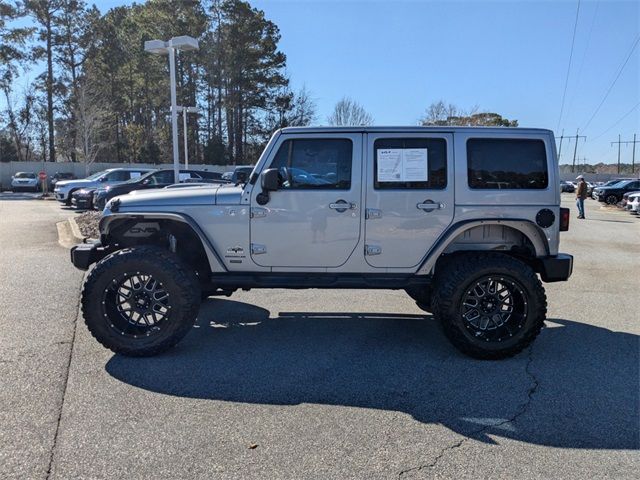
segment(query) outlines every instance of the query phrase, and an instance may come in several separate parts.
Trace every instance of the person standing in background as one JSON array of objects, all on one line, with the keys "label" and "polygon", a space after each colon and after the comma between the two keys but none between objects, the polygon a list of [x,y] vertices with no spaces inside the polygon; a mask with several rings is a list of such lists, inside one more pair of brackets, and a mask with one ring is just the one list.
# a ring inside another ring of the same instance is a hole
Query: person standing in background
[{"label": "person standing in background", "polygon": [[580,175],[575,179],[579,181],[578,186],[576,192],[576,203],[578,210],[579,215],[578,215],[577,219],[585,219],[584,210],[584,201],[587,196],[587,186],[584,176]]}]

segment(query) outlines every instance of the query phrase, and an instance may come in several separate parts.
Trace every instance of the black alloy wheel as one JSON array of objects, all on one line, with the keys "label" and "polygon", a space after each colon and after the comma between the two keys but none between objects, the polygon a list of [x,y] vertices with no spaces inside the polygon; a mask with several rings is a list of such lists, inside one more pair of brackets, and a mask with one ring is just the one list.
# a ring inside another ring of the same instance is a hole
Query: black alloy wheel
[{"label": "black alloy wheel", "polygon": [[460,314],[464,320],[465,328],[477,338],[489,342],[501,342],[510,338],[521,330],[527,314],[527,304],[526,297],[521,286],[514,280],[505,276],[486,276],[476,280],[463,296]]}]

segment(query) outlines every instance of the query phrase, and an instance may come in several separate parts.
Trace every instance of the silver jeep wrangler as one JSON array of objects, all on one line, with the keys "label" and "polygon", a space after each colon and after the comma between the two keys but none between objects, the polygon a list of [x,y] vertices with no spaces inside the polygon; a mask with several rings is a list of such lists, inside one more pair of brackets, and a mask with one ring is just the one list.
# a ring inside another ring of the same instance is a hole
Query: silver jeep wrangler
[{"label": "silver jeep wrangler", "polygon": [[296,288],[403,289],[423,308],[439,319],[448,338],[461,351],[476,358],[493,359],[514,355],[530,344],[542,328],[546,313],[546,297],[541,282],[567,281],[572,272],[573,256],[558,253],[560,231],[568,229],[569,210],[561,208],[557,160],[553,132],[539,129],[426,127],[285,128],[274,133],[246,183],[204,186],[126,195],[110,200],[100,222],[100,242],[76,245],[71,252],[73,265],[84,270],[96,263],[86,280],[82,294],[82,310],[89,330],[103,346],[123,355],[151,356],[171,347],[187,334],[195,322],[202,298],[256,288]]}]

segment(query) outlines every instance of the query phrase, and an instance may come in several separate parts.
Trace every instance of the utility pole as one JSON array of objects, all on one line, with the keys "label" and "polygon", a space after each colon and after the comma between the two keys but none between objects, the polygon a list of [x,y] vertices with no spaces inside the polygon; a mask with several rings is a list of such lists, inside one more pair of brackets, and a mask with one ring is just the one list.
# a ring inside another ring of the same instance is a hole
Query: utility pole
[{"label": "utility pole", "polygon": [[617,143],[618,147],[618,164],[617,171],[620,175],[620,159],[621,151],[620,153],[621,144],[633,144],[632,163],[632,176],[635,172],[635,144],[639,142],[639,140],[636,140],[636,135],[635,133],[632,141],[621,141],[621,136],[619,133],[619,137],[617,142],[611,142],[611,146]]},{"label": "utility pole", "polygon": [[635,172],[635,151],[636,139],[636,135],[634,132],[633,144],[632,163],[632,176]]},{"label": "utility pole", "polygon": [[585,139],[586,142],[586,136],[582,136],[578,135],[579,129],[577,129],[575,139],[574,151],[572,169],[572,173],[575,173],[575,167],[577,150],[578,140],[581,138]]},{"label": "utility pole", "polygon": [[562,148],[562,144],[564,136],[564,130],[563,128],[560,138],[560,140],[558,154],[558,165],[560,162]]}]

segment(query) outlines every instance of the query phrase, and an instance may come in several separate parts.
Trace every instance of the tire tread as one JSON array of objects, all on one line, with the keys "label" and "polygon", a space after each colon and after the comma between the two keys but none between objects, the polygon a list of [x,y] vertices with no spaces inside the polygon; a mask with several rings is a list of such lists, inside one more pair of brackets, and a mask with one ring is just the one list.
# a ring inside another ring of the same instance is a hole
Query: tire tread
[{"label": "tire tread", "polygon": [[[151,356],[156,355],[170,348],[180,341],[191,329],[195,321],[200,305],[200,288],[198,279],[193,270],[183,264],[179,257],[164,248],[151,245],[144,245],[119,250],[110,254],[101,260],[90,272],[83,286],[81,294],[81,308],[85,323],[91,334],[100,344],[116,353],[128,356]],[[115,344],[104,339],[94,324],[96,312],[94,311],[96,306],[92,302],[97,295],[101,296],[102,292],[95,291],[97,281],[101,276],[106,274],[109,269],[128,262],[140,259],[148,261],[152,259],[162,265],[169,270],[172,277],[181,288],[178,305],[173,309],[172,313],[180,322],[180,326],[172,335],[155,345],[142,348],[133,348]]]},{"label": "tire tread", "polygon": [[[452,344],[462,352],[472,357],[480,359],[502,359],[511,357],[519,353],[534,341],[544,325],[547,309],[547,301],[545,291],[539,279],[533,269],[518,259],[502,253],[458,254],[458,259],[447,263],[447,267],[436,273],[434,293],[431,307],[434,315],[440,322],[445,334]],[[477,271],[497,267],[501,269],[507,269],[510,275],[517,276],[519,281],[526,283],[525,288],[530,288],[541,306],[537,310],[529,313],[534,316],[532,324],[521,339],[511,347],[498,350],[489,350],[478,347],[469,341],[461,330],[449,319],[451,315],[459,315],[454,299],[462,285]]]}]

